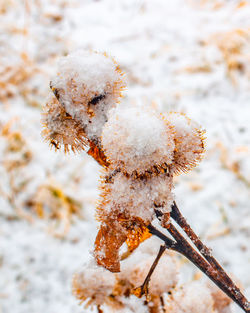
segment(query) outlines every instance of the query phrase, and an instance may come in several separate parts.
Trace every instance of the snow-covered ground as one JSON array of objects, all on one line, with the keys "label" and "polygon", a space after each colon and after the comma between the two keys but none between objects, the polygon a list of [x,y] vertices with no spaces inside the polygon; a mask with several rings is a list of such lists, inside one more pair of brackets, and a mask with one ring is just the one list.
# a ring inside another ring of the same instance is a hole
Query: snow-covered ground
[{"label": "snow-covered ground", "polygon": [[[182,111],[206,128],[207,150],[204,160],[194,171],[176,178],[176,201],[193,228],[212,249],[214,254],[224,267],[243,287],[246,295],[250,296],[250,161],[250,1],[204,0],[176,0],[172,1],[156,0],[95,0],[38,0],[30,1],[0,0],[0,173],[0,313],[58,313],[86,312],[71,294],[71,281],[73,273],[90,255],[97,229],[95,218],[95,203],[98,197],[99,166],[85,154],[64,156],[63,152],[52,152],[41,137],[41,108],[49,93],[49,77],[54,74],[56,59],[78,48],[105,51],[114,56],[126,75],[128,85],[123,103],[134,103],[153,104],[163,111]],[[181,279],[185,282],[193,278],[192,265],[184,266]],[[241,312],[234,305],[233,312]]]}]

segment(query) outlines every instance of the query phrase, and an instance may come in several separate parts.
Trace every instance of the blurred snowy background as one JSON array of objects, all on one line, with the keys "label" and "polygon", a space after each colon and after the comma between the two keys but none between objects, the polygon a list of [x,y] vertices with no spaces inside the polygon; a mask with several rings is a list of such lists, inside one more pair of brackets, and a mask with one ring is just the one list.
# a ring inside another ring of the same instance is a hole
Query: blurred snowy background
[{"label": "blurred snowy background", "polygon": [[[0,0],[0,230],[0,313],[7,313],[78,313],[87,311],[79,305],[71,293],[71,283],[72,275],[88,257],[96,234],[95,205],[98,195],[99,166],[83,153],[79,155],[65,155],[61,152],[51,151],[41,138],[40,114],[49,92],[49,78],[54,73],[57,58],[78,48],[105,51],[114,56],[127,76],[127,90],[122,101],[157,105],[164,111],[181,111],[200,123],[207,131],[207,152],[201,165],[190,173],[176,178],[176,200],[183,213],[199,235],[213,250],[214,254],[226,269],[241,283],[246,295],[250,296],[250,67],[250,1],[207,0],[176,0],[172,1],[156,0],[98,0],[32,0]],[[193,266],[183,260],[182,281],[192,280],[197,271]],[[241,312],[234,305],[233,312]]]}]

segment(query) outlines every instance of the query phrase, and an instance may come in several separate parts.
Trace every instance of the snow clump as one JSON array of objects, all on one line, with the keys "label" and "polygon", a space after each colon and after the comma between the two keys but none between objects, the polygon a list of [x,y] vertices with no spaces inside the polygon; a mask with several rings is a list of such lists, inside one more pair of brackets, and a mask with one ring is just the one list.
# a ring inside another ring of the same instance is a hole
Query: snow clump
[{"label": "snow clump", "polygon": [[123,75],[119,67],[113,59],[105,54],[94,52],[89,52],[78,50],[58,60],[58,73],[52,80],[50,85],[53,92],[68,115],[82,126],[89,140],[98,140],[101,134],[102,127],[107,119],[107,113],[110,108],[116,104],[121,94],[121,90],[124,88]]},{"label": "snow clump", "polygon": [[131,106],[118,105],[108,113],[108,120],[103,129],[102,136],[102,146],[105,153],[113,166],[124,168],[124,171],[130,174],[135,170],[140,173],[142,173],[149,169],[154,164],[163,164],[161,163],[172,164],[174,145],[173,135],[170,127],[158,113],[151,109],[137,105]]}]

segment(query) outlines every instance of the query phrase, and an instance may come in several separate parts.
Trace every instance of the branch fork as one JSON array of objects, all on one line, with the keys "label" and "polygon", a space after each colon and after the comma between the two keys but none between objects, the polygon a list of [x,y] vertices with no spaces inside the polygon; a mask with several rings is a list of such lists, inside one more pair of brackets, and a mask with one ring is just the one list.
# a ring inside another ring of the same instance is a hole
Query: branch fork
[{"label": "branch fork", "polygon": [[[177,206],[175,202],[172,204],[171,219],[167,228],[168,233],[174,238],[174,240],[165,235],[151,224],[148,226],[149,232],[164,241],[165,245],[160,247],[158,254],[147,275],[141,287],[137,288],[135,291],[139,297],[145,294],[147,298],[148,286],[152,275],[162,255],[166,249],[173,250],[181,254],[191,261],[195,265],[206,275],[229,297],[239,306],[243,309],[244,312],[250,313],[250,303],[235,284],[215,258],[211,255],[211,250],[206,246],[202,242],[192,229],[183,216]],[[188,242],[174,225],[173,222],[174,220],[182,229],[186,234],[190,240],[197,249],[194,249],[190,243]],[[156,214],[159,220],[163,214],[156,210]]]}]

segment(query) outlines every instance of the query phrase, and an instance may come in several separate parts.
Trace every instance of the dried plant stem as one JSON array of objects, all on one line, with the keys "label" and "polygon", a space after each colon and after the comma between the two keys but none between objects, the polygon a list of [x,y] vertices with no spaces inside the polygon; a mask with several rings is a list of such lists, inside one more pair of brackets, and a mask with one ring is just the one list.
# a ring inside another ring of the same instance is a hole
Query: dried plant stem
[{"label": "dried plant stem", "polygon": [[97,305],[97,312],[99,313],[103,313],[103,310],[102,310],[100,305]]},{"label": "dried plant stem", "polygon": [[[239,288],[236,286],[216,260],[212,257],[209,249],[205,246],[187,223],[183,216],[182,216],[175,203],[174,202],[173,209],[173,213],[171,213],[171,216],[179,225],[185,232],[198,249],[200,253],[194,249],[176,228],[171,221],[169,224],[167,230],[175,240],[172,240],[150,224],[148,228],[151,233],[161,239],[165,242],[166,248],[179,252],[191,261],[195,265],[205,274],[223,291],[236,303],[246,312],[250,313],[250,304],[241,292]],[[151,275],[156,266],[154,266],[150,271],[150,275],[147,279],[148,283]],[[160,257],[158,257],[159,252],[156,259],[158,263]],[[160,216],[159,212],[155,212],[159,215]]]},{"label": "dried plant stem", "polygon": [[223,280],[226,285],[230,286],[232,293],[236,294],[235,295],[235,299],[236,297],[240,302],[245,303],[249,310],[249,303],[240,290],[234,283],[221,266],[216,259],[212,256],[211,251],[206,245],[204,245],[197,235],[195,233],[182,215],[175,202],[173,203],[172,209],[171,216],[176,222],[184,231],[197,248],[203,256],[218,272],[221,276]]},{"label": "dried plant stem", "polygon": [[165,245],[161,245],[158,253],[157,256],[154,261],[143,283],[140,288],[140,297],[145,294],[146,296],[148,293],[148,286],[152,275],[160,259],[164,252],[167,248],[167,246]]}]

